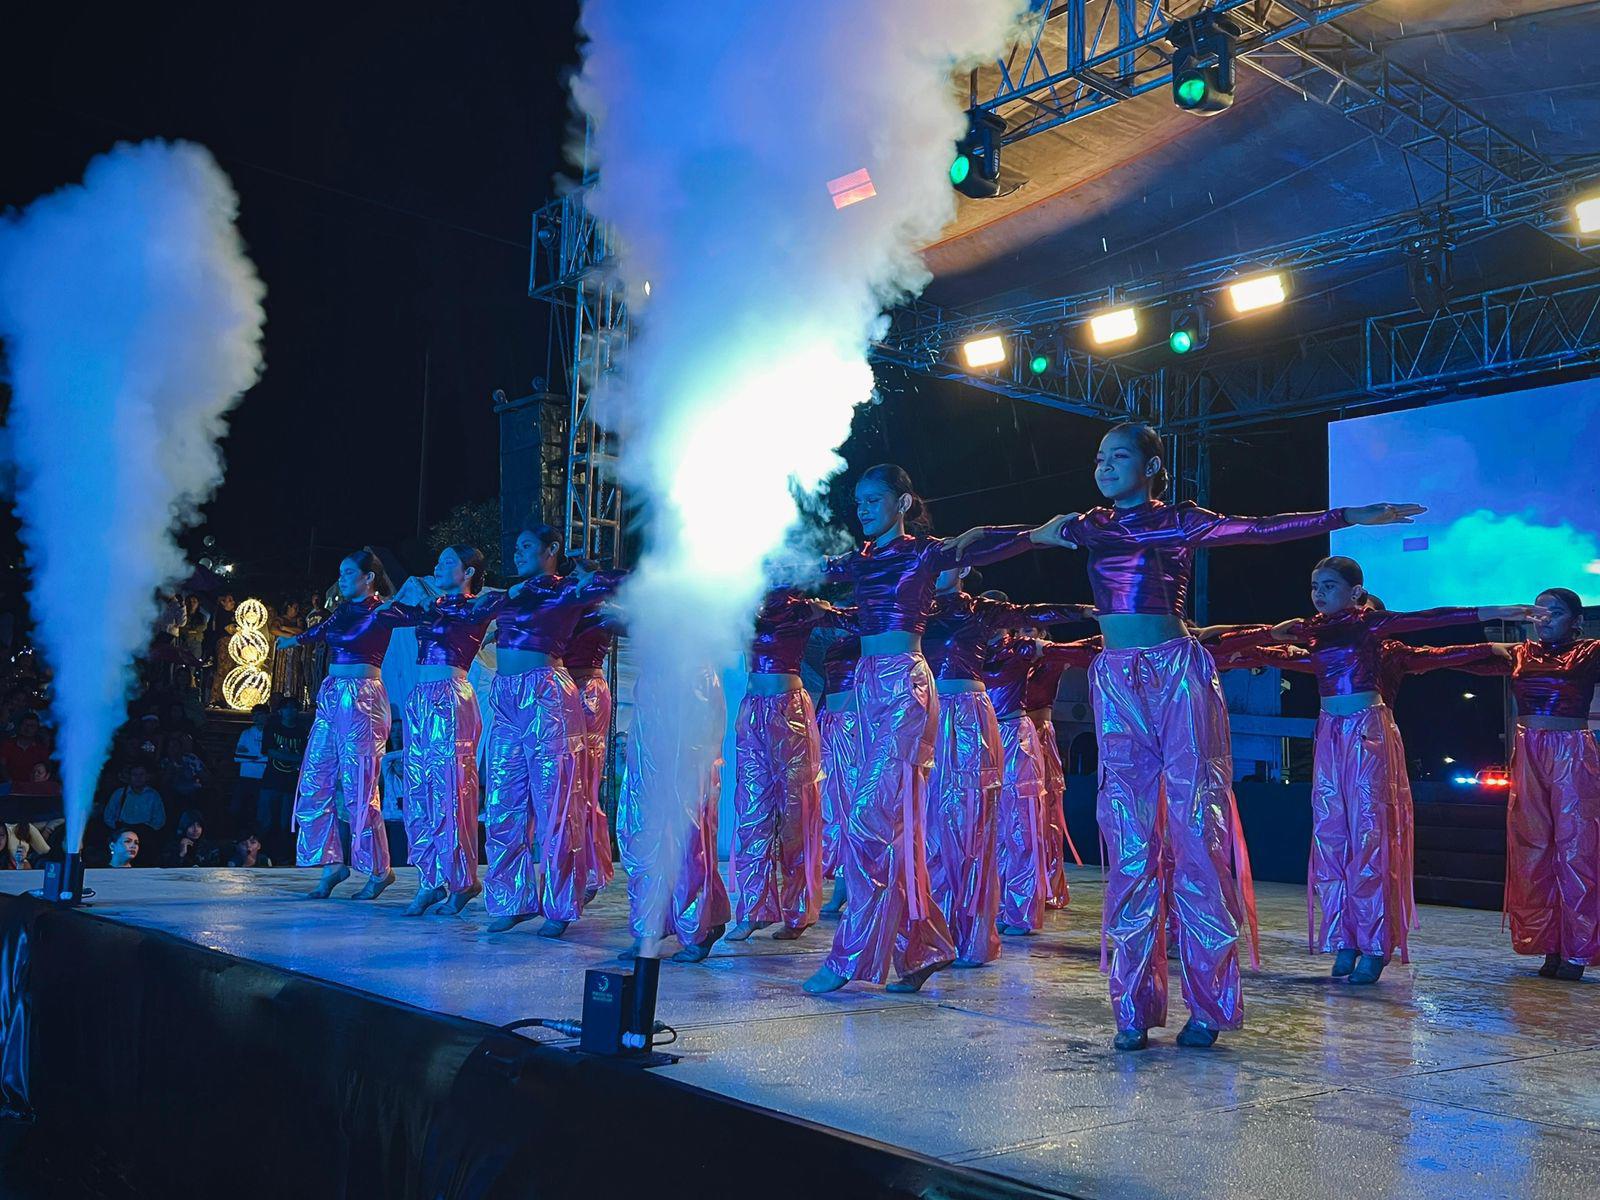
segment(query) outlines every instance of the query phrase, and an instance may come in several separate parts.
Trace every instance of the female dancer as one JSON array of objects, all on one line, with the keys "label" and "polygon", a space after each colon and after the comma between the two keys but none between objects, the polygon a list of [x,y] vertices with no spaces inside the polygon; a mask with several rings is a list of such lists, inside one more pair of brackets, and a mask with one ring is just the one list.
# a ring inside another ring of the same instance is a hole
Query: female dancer
[{"label": "female dancer", "polygon": [[391,613],[380,610],[382,598],[393,590],[382,564],[368,547],[342,559],[337,587],[342,601],[325,620],[298,634],[278,637],[279,649],[320,644],[328,649],[327,675],[318,690],[315,715],[306,744],[296,795],[297,866],[323,865],[323,876],[309,897],[326,899],[349,874],[339,840],[336,796],[342,793],[348,808],[353,866],[370,877],[355,899],[373,900],[394,881],[379,795],[381,763],[389,732],[390,709],[380,669],[394,627]]},{"label": "female dancer", "polygon": [[999,803],[1009,761],[1008,745],[985,683],[984,666],[990,643],[1008,627],[1026,620],[1054,623],[1086,619],[1089,610],[1083,605],[1013,605],[1001,599],[971,596],[965,585],[966,570],[947,570],[940,575],[927,629],[926,655],[935,679],[939,707],[933,766],[930,774],[927,859],[931,892],[948,924],[958,952],[955,967],[973,968],[994,960],[1000,951],[996,922],[1000,909],[1004,872],[997,864]]},{"label": "female dancer", "polygon": [[[671,957],[675,962],[702,962],[725,931],[731,912],[728,894],[718,868],[717,838],[726,709],[718,676],[708,669],[685,681],[641,675],[635,686],[635,702],[617,811],[618,841],[626,874],[633,945],[618,956],[626,962],[644,953],[654,956],[654,943],[671,933],[683,947]],[[646,722],[675,719],[677,764],[652,761]],[[682,763],[703,764],[692,777],[682,777]],[[643,800],[650,793],[659,804],[652,812]]]},{"label": "female dancer", "polygon": [[585,716],[584,750],[579,763],[584,805],[587,811],[588,865],[586,876],[586,902],[614,879],[614,868],[610,829],[601,800],[601,789],[605,770],[614,699],[605,672],[606,659],[621,625],[614,612],[595,610],[583,613],[563,654],[563,661],[580,694]]},{"label": "female dancer", "polygon": [[1515,953],[1545,957],[1538,975],[1569,981],[1581,981],[1586,966],[1600,958],[1600,751],[1587,723],[1600,677],[1600,640],[1580,637],[1582,607],[1579,595],[1565,588],[1550,588],[1537,596],[1536,640],[1482,645],[1473,673],[1510,675],[1517,725],[1511,760],[1511,786],[1507,810],[1506,908]]},{"label": "female dancer", "polygon": [[[853,979],[883,982],[892,965],[901,977],[891,990],[912,992],[958,956],[944,921],[929,893],[925,853],[924,789],[932,755],[938,701],[920,645],[938,574],[957,565],[958,543],[928,537],[926,509],[901,467],[883,464],[866,470],[855,488],[857,514],[866,542],[860,551],[826,560],[827,577],[854,585],[863,652],[854,677],[862,743],[860,772],[847,821],[845,865],[849,901],[826,963],[803,985],[809,993],[831,992]],[[1029,529],[970,530],[959,543],[974,564],[1007,558],[1030,550]]]},{"label": "female dancer", "polygon": [[[1053,707],[1062,677],[1070,664],[1062,655],[1042,655],[1030,668],[1024,691],[1023,704],[1036,731],[1043,770],[1045,845],[1045,861],[1048,880],[1046,907],[1060,909],[1069,906],[1070,895],[1065,868],[1066,854],[1069,850],[1076,865],[1084,865],[1067,828],[1064,810],[1065,775],[1053,720]],[[1029,636],[1038,636],[1038,630],[1027,630]],[[1086,616],[1092,616],[1092,609],[1085,605]]]},{"label": "female dancer", "polygon": [[820,803],[822,815],[822,867],[824,876],[835,880],[833,891],[821,913],[838,913],[847,903],[847,885],[843,869],[844,825],[855,786],[859,762],[860,737],[854,691],[854,672],[862,650],[859,636],[845,636],[832,641],[823,654],[824,705],[818,716],[819,749],[822,772]]},{"label": "female dancer", "polygon": [[1186,503],[1171,507],[1159,501],[1168,483],[1160,436],[1147,425],[1118,425],[1103,438],[1096,460],[1096,483],[1111,505],[1054,521],[1037,535],[1052,544],[1085,550],[1105,648],[1090,668],[1091,692],[1099,726],[1101,776],[1097,814],[1111,857],[1104,918],[1112,949],[1110,989],[1118,1030],[1117,1049],[1144,1049],[1149,1028],[1165,1025],[1167,991],[1165,942],[1167,893],[1160,868],[1164,843],[1170,842],[1174,867],[1170,895],[1179,912],[1179,952],[1183,991],[1192,1013],[1178,1040],[1185,1046],[1210,1046],[1220,1030],[1242,1025],[1238,949],[1241,897],[1228,856],[1234,841],[1227,711],[1211,656],[1190,635],[1182,617],[1196,548],[1284,541],[1315,536],[1346,525],[1408,522],[1421,506],[1384,504],[1316,513],[1251,518],[1223,516]]},{"label": "female dancer", "polygon": [[1403,743],[1379,688],[1383,635],[1485,620],[1531,618],[1531,606],[1499,608],[1442,608],[1413,613],[1392,612],[1365,605],[1363,572],[1354,560],[1336,555],[1318,563],[1312,574],[1311,596],[1318,615],[1277,625],[1276,638],[1307,643],[1323,701],[1317,729],[1312,797],[1314,825],[1308,874],[1314,906],[1322,916],[1311,950],[1336,955],[1331,974],[1357,984],[1375,984],[1394,950],[1408,962],[1407,933],[1414,916],[1409,798]]},{"label": "female dancer", "polygon": [[1027,682],[1033,668],[1042,661],[1060,665],[1062,672],[1070,666],[1087,667],[1098,652],[1097,638],[1071,643],[1045,643],[1007,631],[992,645],[984,664],[984,677],[998,718],[1004,757],[1004,772],[998,807],[998,873],[1001,897],[998,932],[1006,936],[1026,936],[1042,927],[1050,881],[1048,873],[1045,770],[1034,724],[1028,717],[1025,704]]},{"label": "female dancer", "polygon": [[496,675],[490,695],[494,719],[486,763],[488,861],[486,906],[492,918],[489,932],[504,932],[541,913],[545,918],[538,935],[557,939],[580,914],[586,900],[590,857],[589,812],[583,778],[588,724],[581,697],[561,658],[581,616],[613,590],[621,577],[580,571],[565,577],[557,576],[562,544],[554,529],[546,525],[519,533],[513,561],[523,580],[483,610],[497,621]]},{"label": "female dancer", "polygon": [[475,599],[484,584],[484,555],[474,547],[458,544],[441,550],[431,580],[442,595],[428,604],[415,581],[409,581],[389,604],[394,625],[417,628],[418,683],[405,703],[405,816],[410,862],[418,869],[418,889],[404,915],[418,916],[445,900],[439,911],[457,916],[482,889],[478,879],[478,831],[479,789],[477,750],[482,721],[474,689],[465,676],[482,643],[490,618]]},{"label": "female dancer", "polygon": [[813,705],[799,674],[806,643],[814,628],[845,628],[850,617],[825,601],[803,598],[793,588],[779,587],[768,592],[756,614],[747,688],[736,719],[737,784],[731,866],[737,889],[736,924],[725,934],[728,941],[743,941],[768,924],[782,922],[774,938],[793,941],[817,920],[821,903],[820,745]]}]

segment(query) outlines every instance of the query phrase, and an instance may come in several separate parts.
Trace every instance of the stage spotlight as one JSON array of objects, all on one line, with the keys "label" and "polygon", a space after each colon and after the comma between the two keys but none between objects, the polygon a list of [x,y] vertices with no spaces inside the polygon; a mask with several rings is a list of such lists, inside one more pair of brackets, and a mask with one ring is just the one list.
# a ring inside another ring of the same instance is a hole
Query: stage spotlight
[{"label": "stage spotlight", "polygon": [[1043,354],[1036,354],[1031,359],[1029,363],[1030,372],[1035,375],[1040,375],[1045,373],[1049,368],[1050,364],[1050,360],[1048,356]]},{"label": "stage spotlight", "polygon": [[1138,331],[1137,309],[1130,307],[1103,312],[1092,317],[1089,322],[1092,339],[1097,344],[1101,345],[1126,340],[1135,336]]},{"label": "stage spotlight", "polygon": [[964,359],[968,368],[978,368],[996,365],[1005,361],[1007,354],[1004,339],[998,335],[990,335],[969,340],[963,344],[962,350]]},{"label": "stage spotlight", "polygon": [[1174,22],[1166,36],[1172,47],[1172,98],[1178,108],[1201,115],[1213,115],[1230,108],[1235,96],[1235,56],[1234,41],[1240,31],[1237,25],[1225,18],[1204,14],[1185,21]]},{"label": "stage spotlight", "polygon": [[1575,202],[1573,209],[1580,234],[1600,233],[1600,194]]},{"label": "stage spotlight", "polygon": [[962,194],[972,198],[993,198],[1000,191],[1000,138],[1006,130],[1005,119],[980,108],[973,108],[967,114],[968,125],[966,134],[956,143],[956,151],[949,170],[951,183]]},{"label": "stage spotlight", "polygon": [[1210,315],[1207,307],[1201,300],[1178,304],[1171,310],[1169,340],[1169,347],[1174,353],[1182,355],[1204,348],[1209,341],[1210,325]]},{"label": "stage spotlight", "polygon": [[1239,281],[1230,285],[1228,289],[1230,300],[1236,313],[1243,314],[1283,303],[1286,298],[1286,288],[1284,278],[1280,273],[1272,273]]}]

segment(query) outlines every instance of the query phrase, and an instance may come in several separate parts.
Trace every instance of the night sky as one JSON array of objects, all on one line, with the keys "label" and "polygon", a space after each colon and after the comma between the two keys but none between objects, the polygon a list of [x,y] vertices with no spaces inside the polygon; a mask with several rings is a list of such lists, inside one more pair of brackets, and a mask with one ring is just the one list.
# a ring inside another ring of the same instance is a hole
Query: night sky
[{"label": "night sky", "polygon": [[[17,205],[80,177],[88,158],[124,138],[192,138],[212,150],[240,192],[242,235],[267,287],[266,376],[237,409],[226,448],[228,480],[208,510],[206,529],[245,577],[279,586],[329,579],[343,550],[368,542],[397,550],[412,571],[429,567],[415,541],[424,360],[428,359],[432,412],[423,515],[431,523],[457,504],[497,494],[497,430],[490,393],[522,394],[546,368],[546,312],[526,297],[530,213],[550,197],[570,125],[564,79],[575,64],[575,0],[515,5],[324,6],[291,14],[277,6],[166,4],[158,14],[75,2],[37,8],[10,40],[15,48],[0,131],[0,204]],[[861,410],[846,455],[851,475],[878,460],[902,461],[932,502],[940,533],[983,522],[1032,521],[1096,502],[1089,469],[1101,425],[894,370],[880,373],[883,403]],[[1319,508],[1326,504],[1326,426],[1313,419],[1249,434],[1216,449],[1213,505],[1243,512]],[[1310,544],[1219,554],[1213,571],[1211,620],[1274,620],[1307,611],[1306,576],[1323,547]],[[1077,557],[1052,553],[1000,565],[990,581],[1021,599],[1088,599],[1087,581]],[[1412,682],[1401,709],[1460,688],[1443,678]],[[1414,754],[1432,733],[1452,744],[1469,733],[1458,726],[1412,735]],[[1496,756],[1492,723],[1477,735],[1485,762]],[[1313,712],[1316,698],[1298,683],[1293,708]]]}]

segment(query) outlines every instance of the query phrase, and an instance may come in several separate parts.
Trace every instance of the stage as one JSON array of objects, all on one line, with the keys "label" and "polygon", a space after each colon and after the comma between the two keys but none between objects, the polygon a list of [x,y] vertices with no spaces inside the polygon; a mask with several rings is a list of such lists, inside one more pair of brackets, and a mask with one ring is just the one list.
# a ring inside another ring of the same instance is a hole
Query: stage
[{"label": "stage", "polygon": [[[1353,988],[1326,978],[1326,960],[1306,957],[1303,889],[1261,885],[1264,970],[1246,978],[1248,1027],[1209,1052],[1177,1050],[1170,1039],[1184,1019],[1174,980],[1174,1022],[1143,1055],[1114,1055],[1104,980],[1097,971],[1098,873],[1082,869],[1073,875],[1074,906],[1039,937],[1007,941],[1003,959],[990,969],[940,974],[919,997],[852,987],[832,997],[808,997],[798,988],[827,948],[831,921],[795,945],[758,935],[743,946],[720,945],[705,965],[663,964],[658,1016],[679,1030],[682,1062],[655,1072],[588,1071],[609,1089],[586,1118],[604,1128],[616,1156],[642,1138],[662,1190],[628,1182],[612,1160],[588,1195],[678,1194],[665,1179],[681,1165],[703,1183],[727,1163],[726,1186],[697,1195],[778,1195],[825,1159],[832,1129],[854,1136],[854,1162],[827,1194],[1064,1195],[1101,1198],[1344,1197],[1587,1197],[1593,1193],[1600,1132],[1600,979],[1567,985],[1534,977],[1535,961],[1511,956],[1496,913],[1424,907],[1412,966],[1393,966],[1377,988]],[[145,982],[128,977],[194,951],[141,931],[158,931],[338,997],[322,980],[444,1016],[466,1043],[520,1017],[577,1017],[584,968],[609,962],[625,943],[622,888],[613,885],[559,943],[534,937],[532,925],[491,938],[476,904],[463,918],[402,918],[411,873],[375,905],[299,900],[315,871],[136,871],[91,871],[94,918],[44,912],[32,936],[35,980],[75,978],[82,1020],[140,994],[145,1028],[160,1016]],[[691,1112],[699,1090],[737,1102],[735,1123],[710,1114],[694,1147],[661,1126],[631,1129],[627,1097],[642,1087],[667,1114]],[[199,1005],[231,1011],[207,1025],[209,1036],[258,1047],[261,1035],[240,1025],[254,1009],[230,1001],[228,960],[204,954]],[[462,1081],[439,1076],[452,1061],[389,1035],[360,1053],[383,1053],[386,1076],[425,1078],[461,1107]],[[300,1075],[346,1070],[357,1049],[296,1039],[279,1049]],[[129,934],[141,930],[127,957],[66,964],[67,942]],[[810,1146],[786,1162],[798,1136],[762,1109],[797,1118]],[[876,1166],[900,1169],[901,1190],[866,1186]],[[38,886],[38,873],[6,873],[0,891]],[[297,1146],[273,1142],[257,1153],[292,1164]],[[513,1195],[518,1191],[463,1188],[416,1194]],[[594,1061],[541,1054],[552,1071]],[[9,928],[21,906],[0,900],[0,918]],[[538,1154],[592,1153],[563,1141]],[[84,1048],[74,1071],[94,1070],[95,1052]],[[557,1179],[526,1194],[567,1194]],[[216,1103],[236,1103],[215,1080]],[[747,1173],[758,1159],[771,1180]]]}]

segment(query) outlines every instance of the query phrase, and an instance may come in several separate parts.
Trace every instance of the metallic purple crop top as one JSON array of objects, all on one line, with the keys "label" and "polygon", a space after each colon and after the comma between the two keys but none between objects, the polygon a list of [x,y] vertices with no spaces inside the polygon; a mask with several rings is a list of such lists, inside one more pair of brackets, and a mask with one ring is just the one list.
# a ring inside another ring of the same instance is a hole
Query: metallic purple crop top
[{"label": "metallic purple crop top", "polygon": [[1535,641],[1518,642],[1511,649],[1511,660],[1502,658],[1487,644],[1461,649],[1482,651],[1481,657],[1460,669],[1483,675],[1510,675],[1517,716],[1541,716],[1586,719],[1592,709],[1595,689],[1600,680],[1600,640],[1579,638],[1556,645]]},{"label": "metallic purple crop top", "polygon": [[767,595],[756,615],[754,636],[748,656],[750,674],[799,674],[807,642],[813,630],[822,628],[854,630],[854,613],[841,610],[824,601],[802,597],[787,589],[777,589]]},{"label": "metallic purple crop top", "polygon": [[1477,608],[1440,608],[1410,613],[1378,610],[1362,607],[1290,622],[1286,632],[1291,640],[1306,642],[1311,652],[1311,665],[1317,675],[1319,695],[1326,697],[1374,691],[1384,694],[1383,639],[1388,635],[1444,626],[1477,623]]},{"label": "metallic purple crop top", "polygon": [[463,670],[468,669],[483,642],[491,616],[481,613],[484,606],[478,597],[457,594],[438,597],[429,605],[394,605],[391,610],[397,626],[416,628],[418,644],[417,661],[419,665],[440,665]]},{"label": "metallic purple crop top", "polygon": [[824,695],[830,695],[854,690],[855,669],[861,655],[861,643],[857,635],[837,639],[828,646],[823,656]]},{"label": "metallic purple crop top", "polygon": [[981,680],[983,661],[996,634],[1007,628],[1027,624],[1050,625],[1089,619],[1084,606],[1073,604],[1045,604],[1021,605],[958,592],[935,596],[927,622],[924,654],[937,680]]},{"label": "metallic purple crop top", "polygon": [[995,711],[1001,718],[1014,716],[1026,711],[1026,693],[1029,674],[1036,664],[1047,662],[1061,664],[1063,670],[1071,666],[1087,666],[1101,649],[1098,637],[1068,643],[1044,642],[1029,638],[1008,637],[990,650],[983,664],[983,677]]},{"label": "metallic purple crop top", "polygon": [[[1480,663],[1496,657],[1491,646],[1483,645],[1414,646],[1394,640],[1384,640],[1381,645],[1376,689],[1386,704],[1392,707],[1407,676],[1446,669],[1473,670]],[[1230,656],[1225,649],[1213,650],[1220,669],[1259,667],[1270,667],[1307,674],[1316,674],[1314,659],[1308,651],[1296,646],[1268,642],[1252,647],[1245,647]],[[1256,627],[1270,632],[1270,627]]]},{"label": "metallic purple crop top", "polygon": [[394,609],[379,610],[380,601],[374,596],[359,600],[343,601],[325,620],[296,636],[295,643],[300,646],[320,641],[328,646],[330,665],[361,665],[381,667],[391,639],[392,632],[398,623]]},{"label": "metallic purple crop top", "polygon": [[1264,544],[1307,538],[1349,525],[1343,510],[1256,517],[1223,516],[1187,502],[1171,506],[1156,500],[1128,508],[1098,507],[1062,523],[1061,536],[1088,553],[1091,586],[1097,610],[1105,614],[1184,614],[1196,548],[1246,544]]},{"label": "metallic purple crop top", "polygon": [[586,611],[580,618],[563,654],[563,661],[569,673],[575,677],[596,674],[602,669],[615,637],[623,631],[621,621],[612,613],[604,611]]},{"label": "metallic purple crop top", "polygon": [[514,598],[507,592],[490,606],[497,623],[497,645],[500,649],[521,650],[562,658],[583,614],[612,593],[623,577],[621,572],[601,572],[582,583],[576,575],[565,576],[545,575],[528,579]]},{"label": "metallic purple crop top", "polygon": [[854,587],[861,636],[871,636],[893,631],[924,633],[939,573],[959,565],[981,565],[1016,556],[1033,548],[1028,526],[990,527],[977,541],[967,547],[958,564],[954,542],[926,536],[904,535],[882,546],[869,543],[858,551],[825,560],[825,578],[848,583]]}]

